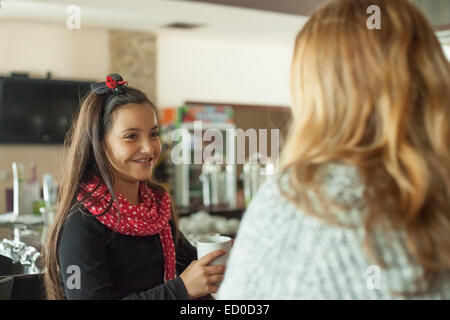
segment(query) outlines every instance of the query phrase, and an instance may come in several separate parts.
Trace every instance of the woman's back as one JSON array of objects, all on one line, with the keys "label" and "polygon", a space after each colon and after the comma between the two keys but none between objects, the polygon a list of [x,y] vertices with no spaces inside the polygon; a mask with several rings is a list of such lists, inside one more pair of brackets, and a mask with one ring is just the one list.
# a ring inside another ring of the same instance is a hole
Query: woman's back
[{"label": "woman's back", "polygon": [[[404,234],[400,232],[392,232],[388,235],[377,233],[376,238],[377,247],[389,268],[385,269],[373,262],[363,248],[365,231],[363,223],[365,207],[361,199],[364,189],[356,169],[351,166],[333,163],[326,166],[320,173],[324,178],[324,184],[319,187],[330,199],[347,207],[346,211],[335,211],[331,212],[343,223],[356,226],[352,228],[333,225],[306,214],[284,198],[277,181],[280,176],[268,179],[252,202],[242,220],[235,244],[231,254],[224,280],[218,294],[218,299],[395,299],[403,297],[395,295],[394,291],[414,291],[413,280],[421,271],[420,266],[412,261],[404,247]],[[421,299],[450,299],[450,278],[440,279],[437,291],[417,297]],[[309,191],[309,196],[317,213],[323,209],[318,194]],[[281,187],[287,187],[285,174],[281,179]]]}]

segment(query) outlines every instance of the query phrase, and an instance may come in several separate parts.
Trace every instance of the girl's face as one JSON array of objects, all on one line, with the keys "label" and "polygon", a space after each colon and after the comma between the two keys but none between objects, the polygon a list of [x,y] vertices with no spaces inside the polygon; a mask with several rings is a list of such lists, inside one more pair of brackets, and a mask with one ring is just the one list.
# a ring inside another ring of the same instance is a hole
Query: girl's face
[{"label": "girl's face", "polygon": [[153,170],[161,151],[161,142],[159,136],[159,131],[156,114],[152,106],[148,103],[138,104],[130,103],[120,107],[112,113],[113,118],[111,127],[105,136],[104,146],[107,157],[115,179],[119,179],[128,182],[136,182],[150,179]]}]

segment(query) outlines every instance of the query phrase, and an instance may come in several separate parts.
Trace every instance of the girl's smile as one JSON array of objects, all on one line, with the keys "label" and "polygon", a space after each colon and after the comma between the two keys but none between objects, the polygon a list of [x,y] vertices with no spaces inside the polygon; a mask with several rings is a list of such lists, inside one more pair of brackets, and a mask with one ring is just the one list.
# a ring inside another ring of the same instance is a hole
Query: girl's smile
[{"label": "girl's smile", "polygon": [[152,157],[148,158],[145,158],[137,160],[131,160],[133,161],[137,164],[143,167],[152,167],[154,164],[154,158]]}]

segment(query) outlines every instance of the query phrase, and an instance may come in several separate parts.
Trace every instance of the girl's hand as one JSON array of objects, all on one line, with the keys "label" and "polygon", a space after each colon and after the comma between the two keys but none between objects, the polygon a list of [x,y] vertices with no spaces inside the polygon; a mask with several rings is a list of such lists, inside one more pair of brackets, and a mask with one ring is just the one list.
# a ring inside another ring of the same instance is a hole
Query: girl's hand
[{"label": "girl's hand", "polygon": [[204,296],[208,294],[217,292],[218,288],[217,284],[222,281],[225,269],[225,265],[209,266],[207,265],[215,259],[223,255],[227,252],[223,250],[216,250],[198,260],[193,260],[180,276],[184,283],[189,297],[191,299],[195,299]]}]

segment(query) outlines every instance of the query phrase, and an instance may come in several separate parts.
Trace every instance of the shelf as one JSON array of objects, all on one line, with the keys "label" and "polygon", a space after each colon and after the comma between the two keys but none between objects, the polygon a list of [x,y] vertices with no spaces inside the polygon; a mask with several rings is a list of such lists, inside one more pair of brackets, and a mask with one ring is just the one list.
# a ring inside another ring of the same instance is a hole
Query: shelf
[{"label": "shelf", "polygon": [[241,218],[246,208],[231,208],[227,205],[219,205],[215,206],[206,207],[202,206],[184,207],[177,207],[178,212],[180,216],[190,215],[199,211],[205,211],[212,215],[218,215],[230,218]]}]

